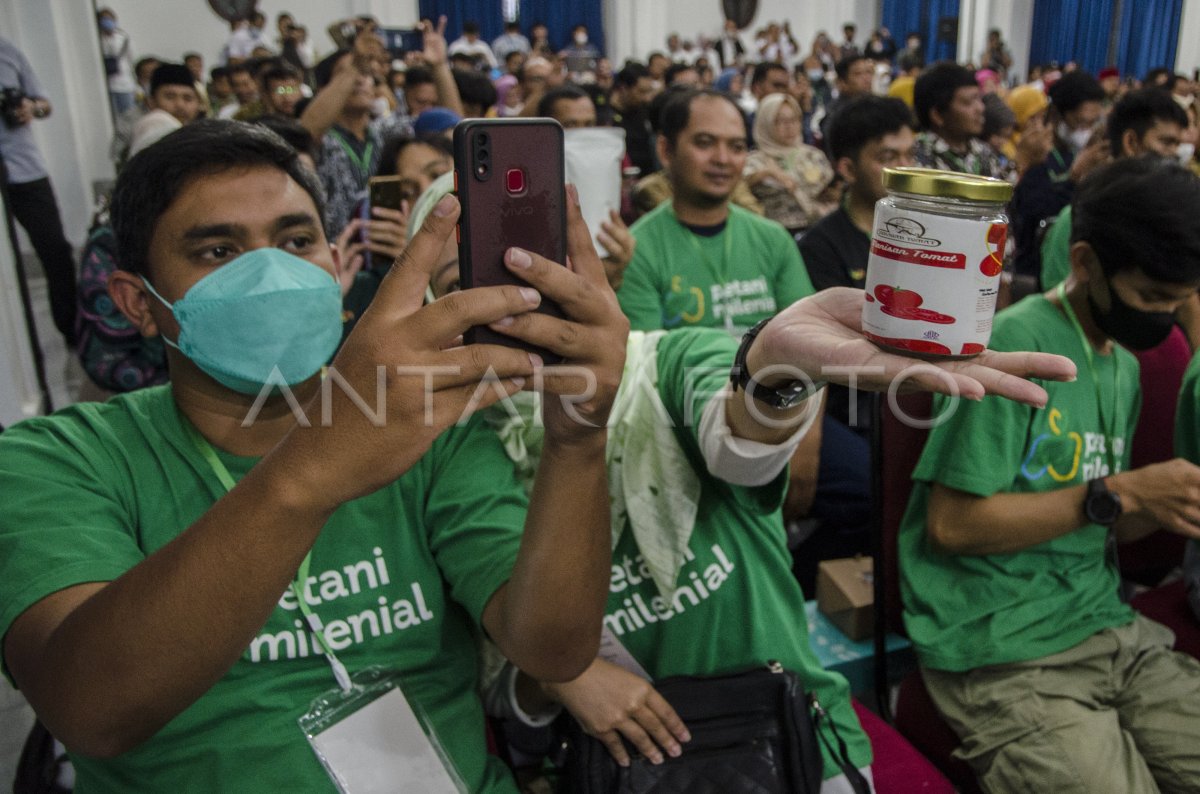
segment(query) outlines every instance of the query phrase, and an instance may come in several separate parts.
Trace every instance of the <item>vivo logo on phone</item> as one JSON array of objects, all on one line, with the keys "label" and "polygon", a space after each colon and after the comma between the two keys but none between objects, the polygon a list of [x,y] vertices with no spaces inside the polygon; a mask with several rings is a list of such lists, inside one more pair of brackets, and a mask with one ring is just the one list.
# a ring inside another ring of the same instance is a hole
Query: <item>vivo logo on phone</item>
[{"label": "vivo logo on phone", "polygon": [[516,207],[501,207],[500,210],[501,216],[505,218],[520,216],[530,216],[534,214],[534,208],[531,206],[520,206]]}]

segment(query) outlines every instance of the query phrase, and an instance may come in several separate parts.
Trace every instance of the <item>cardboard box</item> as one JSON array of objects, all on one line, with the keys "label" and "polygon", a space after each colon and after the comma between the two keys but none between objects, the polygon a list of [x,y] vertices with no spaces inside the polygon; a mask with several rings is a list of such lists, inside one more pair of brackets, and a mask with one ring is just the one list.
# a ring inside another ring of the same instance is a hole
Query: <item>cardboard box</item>
[{"label": "cardboard box", "polygon": [[873,561],[871,557],[861,557],[830,560],[819,563],[817,579],[817,603],[820,611],[851,640],[860,641],[872,635],[874,618]]}]

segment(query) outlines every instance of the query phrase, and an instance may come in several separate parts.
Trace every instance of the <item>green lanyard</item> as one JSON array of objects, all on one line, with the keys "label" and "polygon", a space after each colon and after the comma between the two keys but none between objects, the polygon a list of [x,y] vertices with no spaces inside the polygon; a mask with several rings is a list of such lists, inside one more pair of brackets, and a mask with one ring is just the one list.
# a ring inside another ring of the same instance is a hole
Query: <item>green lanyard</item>
[{"label": "green lanyard", "polygon": [[1113,446],[1116,435],[1116,417],[1120,391],[1120,360],[1115,349],[1113,353],[1114,382],[1113,391],[1114,406],[1110,422],[1105,422],[1103,401],[1095,365],[1093,348],[1065,294],[1065,281],[1058,285],[1056,293],[1063,309],[1075,330],[1083,347],[1086,361],[1096,393],[1097,409],[1102,429],[1107,436],[1105,447],[1106,456],[1109,467],[1109,474],[1117,474]]},{"label": "green lanyard", "polygon": [[[305,556],[290,587],[297,600],[300,611],[304,617],[313,636],[331,667],[336,681],[343,692],[349,692],[354,688],[348,671],[336,655],[324,636],[324,626],[320,619],[313,611],[305,599],[304,592],[311,562],[311,549]],[[204,459],[222,486],[229,492],[237,484],[210,444],[205,440],[191,423],[184,418],[183,425],[196,449]]]},{"label": "green lanyard", "polygon": [[949,148],[947,143],[946,150],[940,155],[953,166],[953,170],[963,173],[968,173],[979,176],[981,169],[981,165],[977,160],[974,168],[968,168],[966,159],[971,157],[970,145],[965,156],[960,155]]},{"label": "green lanyard", "polygon": [[956,171],[963,173],[969,173],[978,175],[976,169],[967,168],[966,159],[951,151],[944,152],[945,159],[951,163]]},{"label": "green lanyard", "polygon": [[331,134],[333,134],[350,160],[356,167],[364,180],[370,175],[370,164],[373,153],[374,146],[373,141],[368,141],[365,148],[362,156],[360,157],[342,134],[336,130],[331,130]]}]

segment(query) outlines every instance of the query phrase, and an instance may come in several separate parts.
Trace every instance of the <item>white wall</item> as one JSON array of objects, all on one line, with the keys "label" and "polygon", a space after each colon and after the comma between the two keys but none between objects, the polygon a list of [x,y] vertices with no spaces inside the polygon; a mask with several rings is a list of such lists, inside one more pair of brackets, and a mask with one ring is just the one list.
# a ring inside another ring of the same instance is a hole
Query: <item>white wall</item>
[{"label": "white wall", "polygon": [[[670,3],[641,0],[604,0],[606,35],[610,55],[617,69],[626,58],[644,59],[652,50],[664,50],[667,36],[674,31],[686,38],[693,38],[700,32],[714,37],[721,29],[723,16],[720,0],[674,0]],[[871,30],[879,24],[879,5],[878,0],[844,0],[822,3],[798,3],[793,0],[761,0],[757,14],[748,29],[742,31],[744,43],[750,44],[753,29],[774,21],[790,21],[792,31],[803,51],[807,53],[817,32],[824,29],[836,42],[841,40],[841,25],[847,21],[854,21],[858,27],[857,41],[864,45]]]},{"label": "white wall", "polygon": [[1191,75],[1194,69],[1200,67],[1200,0],[1184,0],[1175,68],[1177,72]]},{"label": "white wall", "polygon": [[[117,14],[120,26],[131,36],[135,58],[147,55],[178,61],[184,52],[196,51],[203,55],[206,69],[214,65],[229,33],[229,25],[213,12],[205,0],[95,0],[98,7],[109,7]],[[309,38],[320,55],[332,51],[334,45],[325,32],[327,25],[335,20],[359,14],[373,14],[387,27],[412,26],[418,19],[418,0],[260,0],[258,7],[268,18],[269,35],[273,40],[275,17],[282,10],[291,13],[298,23],[308,27]]]},{"label": "white wall", "polygon": [[[14,262],[6,224],[0,221],[0,423],[6,427],[37,413],[39,403],[35,372],[20,300]],[[0,769],[10,759],[0,757]],[[4,702],[4,693],[0,690],[0,702]],[[47,329],[45,333],[54,333],[53,329]]]}]

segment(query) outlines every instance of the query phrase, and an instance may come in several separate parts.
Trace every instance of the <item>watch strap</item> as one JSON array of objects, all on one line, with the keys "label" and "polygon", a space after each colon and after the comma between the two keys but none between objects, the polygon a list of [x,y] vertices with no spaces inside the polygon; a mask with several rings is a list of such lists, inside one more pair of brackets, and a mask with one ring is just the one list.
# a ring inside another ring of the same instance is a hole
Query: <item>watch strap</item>
[{"label": "watch strap", "polygon": [[1088,481],[1084,504],[1084,512],[1088,520],[1099,525],[1109,527],[1119,518],[1122,512],[1120,496],[1109,489],[1103,477],[1099,477]]},{"label": "watch strap", "polygon": [[779,409],[786,409],[794,407],[823,388],[827,383],[801,378],[793,380],[774,388],[765,387],[756,380],[749,370],[747,363],[748,352],[758,334],[773,318],[773,316],[760,321],[747,331],[743,337],[736,354],[730,378],[732,384],[746,392],[757,401],[772,408]]}]

